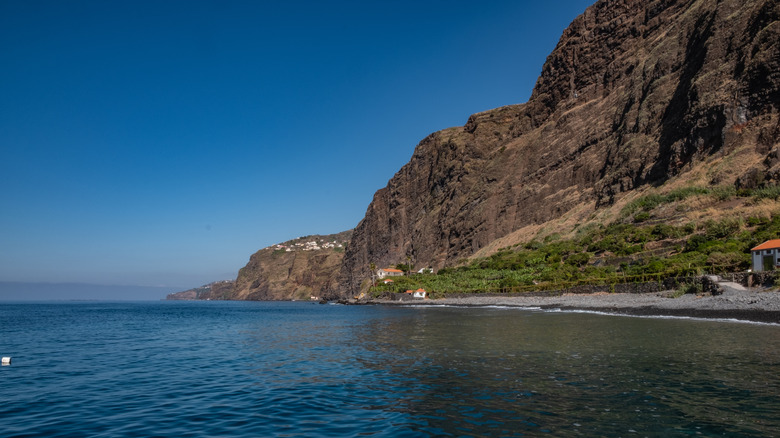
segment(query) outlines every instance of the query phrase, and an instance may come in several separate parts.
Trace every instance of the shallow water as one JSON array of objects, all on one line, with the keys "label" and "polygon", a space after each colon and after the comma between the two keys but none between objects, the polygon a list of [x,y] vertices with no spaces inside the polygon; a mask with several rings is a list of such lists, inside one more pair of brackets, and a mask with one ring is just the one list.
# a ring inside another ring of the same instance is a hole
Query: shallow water
[{"label": "shallow water", "polygon": [[780,326],[695,320],[655,319],[512,309],[408,308],[321,305],[306,303],[196,302],[151,302],[147,303],[41,303],[0,304],[0,356],[13,356],[13,365],[0,368],[0,436],[497,436],[772,436],[780,429]]}]

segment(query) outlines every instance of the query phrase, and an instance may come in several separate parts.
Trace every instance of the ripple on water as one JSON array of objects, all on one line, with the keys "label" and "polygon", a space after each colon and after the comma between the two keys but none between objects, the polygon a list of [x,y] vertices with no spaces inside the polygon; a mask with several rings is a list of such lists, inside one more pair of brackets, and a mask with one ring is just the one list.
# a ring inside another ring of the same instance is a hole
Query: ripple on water
[{"label": "ripple on water", "polygon": [[293,303],[63,303],[0,306],[0,346],[14,358],[13,366],[0,368],[4,399],[0,403],[0,431],[5,436],[364,436],[517,436],[547,433],[555,435],[695,434],[761,436],[780,429],[777,366],[780,362],[778,327],[695,321],[617,318],[588,314],[548,313],[518,309],[400,308],[321,306]]}]

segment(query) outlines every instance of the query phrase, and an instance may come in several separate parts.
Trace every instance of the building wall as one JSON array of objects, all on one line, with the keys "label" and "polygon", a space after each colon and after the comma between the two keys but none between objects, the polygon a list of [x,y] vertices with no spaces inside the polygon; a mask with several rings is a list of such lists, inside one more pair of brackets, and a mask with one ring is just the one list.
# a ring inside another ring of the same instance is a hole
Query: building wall
[{"label": "building wall", "polygon": [[[770,249],[768,250],[752,251],[752,255],[753,269],[754,272],[760,272],[774,269],[774,266],[776,266],[778,261],[778,249]],[[764,256],[772,256],[772,266],[764,266]]]}]

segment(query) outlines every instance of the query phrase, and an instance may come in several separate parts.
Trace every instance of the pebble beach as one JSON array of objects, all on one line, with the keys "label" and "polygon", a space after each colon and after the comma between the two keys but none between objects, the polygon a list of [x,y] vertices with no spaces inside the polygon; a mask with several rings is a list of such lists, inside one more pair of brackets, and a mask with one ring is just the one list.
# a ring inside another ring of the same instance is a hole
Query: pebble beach
[{"label": "pebble beach", "polygon": [[555,296],[490,296],[472,295],[459,297],[396,302],[385,300],[372,301],[378,304],[414,305],[440,305],[469,307],[500,306],[551,309],[596,311],[615,314],[653,316],[670,316],[721,319],[730,319],[756,322],[780,324],[780,292],[761,288],[747,288],[735,283],[720,283],[724,293],[717,295],[698,295],[690,294],[674,297],[673,290],[655,293],[610,293],[604,292],[589,294],[566,294]]}]

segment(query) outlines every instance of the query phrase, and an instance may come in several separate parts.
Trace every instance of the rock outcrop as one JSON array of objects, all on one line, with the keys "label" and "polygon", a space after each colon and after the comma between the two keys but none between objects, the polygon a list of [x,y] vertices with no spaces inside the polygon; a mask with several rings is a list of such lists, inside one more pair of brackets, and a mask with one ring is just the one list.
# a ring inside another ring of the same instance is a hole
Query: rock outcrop
[{"label": "rock outcrop", "polygon": [[228,299],[239,300],[308,300],[312,297],[320,297],[325,290],[339,289],[338,274],[352,231],[351,230],[337,234],[306,236],[259,250],[251,256],[247,265],[239,271],[234,287]]},{"label": "rock outcrop", "polygon": [[528,102],[471,115],[465,126],[438,131],[420,142],[408,163],[374,197],[363,219],[356,228],[342,264],[340,289],[332,289],[332,295],[353,295],[369,275],[369,264],[381,266],[412,260],[417,265],[439,267],[456,264],[490,243],[530,225],[540,225],[569,214],[576,221],[614,203],[633,190],[660,185],[718,157],[734,157],[706,170],[709,184],[759,185],[780,180],[780,116],[780,3],[774,0],[600,0],[571,23],[549,56]]},{"label": "rock outcrop", "polygon": [[228,299],[232,295],[235,283],[231,280],[224,280],[207,284],[200,287],[166,295],[166,300],[221,300]]},{"label": "rock outcrop", "polygon": [[339,288],[338,278],[339,270],[353,230],[337,233],[338,234],[305,236],[264,248],[253,254],[245,267],[239,270],[236,281],[219,281],[196,288],[167,295],[167,300],[309,300],[313,297],[319,299],[323,291]]}]

